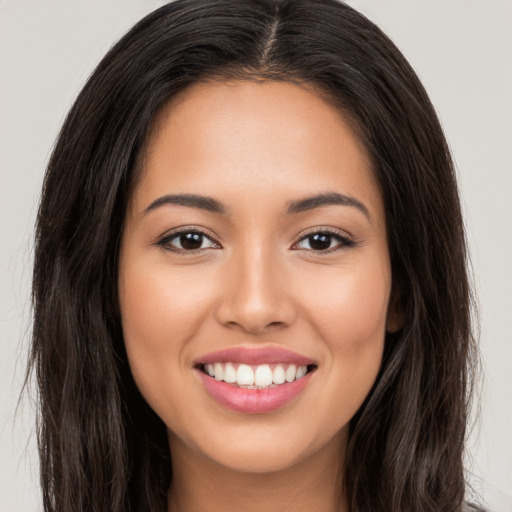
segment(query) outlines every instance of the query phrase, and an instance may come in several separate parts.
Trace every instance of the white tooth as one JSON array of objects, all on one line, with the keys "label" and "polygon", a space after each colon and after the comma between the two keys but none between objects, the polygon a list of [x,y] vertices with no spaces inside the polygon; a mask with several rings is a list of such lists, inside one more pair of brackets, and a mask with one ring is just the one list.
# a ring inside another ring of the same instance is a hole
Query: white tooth
[{"label": "white tooth", "polygon": [[296,365],[292,364],[287,368],[285,375],[285,378],[288,383],[295,381],[297,369]]},{"label": "white tooth", "polygon": [[301,366],[297,368],[296,379],[299,379],[305,376],[307,372],[307,367],[305,366]]},{"label": "white tooth", "polygon": [[227,383],[235,383],[237,379],[235,367],[230,363],[227,363],[224,370],[224,381]]},{"label": "white tooth", "polygon": [[208,364],[207,367],[207,371],[209,375],[209,376],[214,377],[215,375],[214,365],[212,364]]},{"label": "white tooth", "polygon": [[254,372],[250,366],[243,364],[239,364],[237,371],[237,385],[254,385]]},{"label": "white tooth", "polygon": [[216,363],[214,364],[215,380],[216,380],[220,381],[224,379],[224,371],[222,366],[220,363]]},{"label": "white tooth", "polygon": [[285,382],[285,373],[284,369],[281,365],[277,365],[279,366],[276,366],[273,372],[273,379],[272,379],[274,384],[281,384]]},{"label": "white tooth", "polygon": [[269,386],[272,382],[272,370],[268,364],[266,364],[257,366],[255,373],[254,381],[256,386],[262,386],[260,387]]}]

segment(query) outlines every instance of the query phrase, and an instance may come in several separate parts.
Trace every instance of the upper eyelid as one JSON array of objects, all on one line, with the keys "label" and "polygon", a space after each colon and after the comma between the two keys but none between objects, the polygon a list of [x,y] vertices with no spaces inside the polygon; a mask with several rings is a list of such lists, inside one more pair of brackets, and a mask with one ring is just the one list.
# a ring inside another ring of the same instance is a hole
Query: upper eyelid
[{"label": "upper eyelid", "polygon": [[220,245],[220,243],[217,236],[207,229],[202,227],[192,226],[181,226],[170,230],[158,237],[158,241],[165,239],[171,239],[185,233],[197,233],[201,234],[215,242]]},{"label": "upper eyelid", "polygon": [[307,230],[299,235],[294,243],[295,244],[299,242],[305,238],[314,234],[321,233],[337,236],[343,239],[348,239],[346,240],[354,241],[353,236],[347,232],[343,230],[335,228],[321,227],[314,227]]},{"label": "upper eyelid", "polygon": [[319,227],[308,228],[306,231],[301,234],[302,237],[307,236],[311,234],[318,233],[343,234],[347,236],[347,237],[351,237],[350,236],[347,232],[343,230],[338,228],[328,227],[319,226]]}]

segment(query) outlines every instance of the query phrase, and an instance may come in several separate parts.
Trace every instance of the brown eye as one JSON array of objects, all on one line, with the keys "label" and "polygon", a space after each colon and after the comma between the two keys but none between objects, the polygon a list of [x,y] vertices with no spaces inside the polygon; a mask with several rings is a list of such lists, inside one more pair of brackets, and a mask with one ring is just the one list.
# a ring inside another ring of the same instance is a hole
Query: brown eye
[{"label": "brown eye", "polygon": [[312,233],[302,238],[296,245],[298,249],[303,249],[321,252],[330,252],[336,250],[354,246],[355,244],[353,241],[337,233],[326,231],[321,231]]},{"label": "brown eye", "polygon": [[332,236],[324,233],[319,233],[312,235],[308,236],[309,246],[310,244],[311,249],[316,250],[325,250],[331,248]]},{"label": "brown eye", "polygon": [[183,252],[194,251],[211,248],[219,248],[220,246],[210,238],[200,231],[190,231],[175,232],[159,241],[158,244],[171,251]]},{"label": "brown eye", "polygon": [[179,236],[179,242],[182,248],[188,250],[195,250],[201,248],[203,241],[203,235],[198,233],[187,233]]}]

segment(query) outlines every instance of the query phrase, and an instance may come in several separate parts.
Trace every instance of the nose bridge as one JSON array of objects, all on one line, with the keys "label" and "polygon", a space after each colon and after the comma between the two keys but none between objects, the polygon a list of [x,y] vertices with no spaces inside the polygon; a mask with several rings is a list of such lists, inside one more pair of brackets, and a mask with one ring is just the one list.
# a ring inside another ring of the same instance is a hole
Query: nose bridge
[{"label": "nose bridge", "polygon": [[259,242],[253,239],[234,250],[229,266],[229,284],[224,291],[219,311],[219,321],[226,325],[237,325],[250,333],[258,333],[268,329],[282,327],[291,323],[294,317],[294,312],[291,299],[288,295],[284,281],[283,263],[276,249],[268,242]]}]

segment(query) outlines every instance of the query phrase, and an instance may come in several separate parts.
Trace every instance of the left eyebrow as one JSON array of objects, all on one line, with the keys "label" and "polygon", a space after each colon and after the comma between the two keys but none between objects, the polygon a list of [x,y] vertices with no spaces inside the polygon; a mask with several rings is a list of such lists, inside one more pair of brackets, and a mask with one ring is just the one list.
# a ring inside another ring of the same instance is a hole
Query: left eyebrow
[{"label": "left eyebrow", "polygon": [[333,192],[328,192],[305,198],[298,200],[288,202],[285,214],[288,215],[300,213],[309,210],[328,205],[338,205],[354,207],[360,210],[371,222],[371,218],[367,207],[360,201],[353,197]]}]

